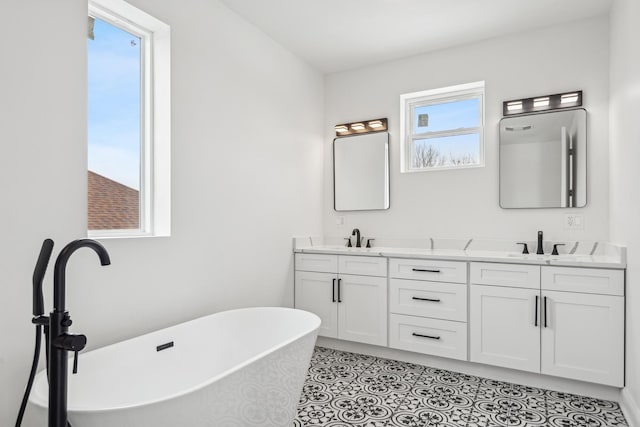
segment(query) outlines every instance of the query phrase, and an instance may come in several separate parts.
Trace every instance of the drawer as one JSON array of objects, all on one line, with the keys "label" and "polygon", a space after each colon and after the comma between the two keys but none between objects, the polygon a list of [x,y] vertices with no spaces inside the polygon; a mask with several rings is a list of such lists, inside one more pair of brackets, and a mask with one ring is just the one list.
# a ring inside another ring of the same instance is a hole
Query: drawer
[{"label": "drawer", "polygon": [[361,256],[341,256],[338,257],[338,272],[342,274],[367,275],[370,276],[387,276],[387,259],[383,257]]},{"label": "drawer", "polygon": [[470,276],[470,280],[471,284],[493,285],[515,287],[535,289],[540,289],[540,266],[530,265],[507,264],[491,263],[479,263],[475,262],[471,263]]},{"label": "drawer", "polygon": [[542,289],[551,290],[598,294],[624,296],[624,270],[614,270],[583,268],[561,267],[542,267]]},{"label": "drawer", "polygon": [[467,284],[433,282],[399,279],[390,279],[390,309],[392,313],[458,321],[467,321]]},{"label": "drawer", "polygon": [[310,271],[321,272],[338,273],[338,255],[313,254],[297,253],[295,256],[295,269],[301,271]]},{"label": "drawer", "polygon": [[393,258],[389,260],[390,277],[394,278],[422,280],[442,282],[467,283],[467,262],[462,262],[431,260],[423,260],[411,259]]},{"label": "drawer", "polygon": [[413,316],[391,314],[389,324],[389,347],[426,354],[463,360],[467,360],[467,323],[424,318]]}]

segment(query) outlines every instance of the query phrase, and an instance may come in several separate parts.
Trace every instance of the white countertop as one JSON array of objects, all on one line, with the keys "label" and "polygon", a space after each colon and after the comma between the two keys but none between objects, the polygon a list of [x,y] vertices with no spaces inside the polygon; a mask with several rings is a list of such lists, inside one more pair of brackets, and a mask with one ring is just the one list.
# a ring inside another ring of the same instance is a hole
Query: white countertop
[{"label": "white countertop", "polygon": [[320,244],[315,244],[311,238],[295,238],[294,243],[294,253],[309,253],[366,256],[376,256],[398,258],[437,259],[457,261],[471,261],[542,265],[618,269],[626,269],[626,248],[612,245],[607,243],[601,243],[601,249],[593,254],[576,253],[572,254],[550,255],[522,254],[518,251],[483,250],[482,246],[496,246],[476,243],[477,249],[462,249],[406,247],[391,247],[385,246],[366,248],[347,247],[342,245]]}]

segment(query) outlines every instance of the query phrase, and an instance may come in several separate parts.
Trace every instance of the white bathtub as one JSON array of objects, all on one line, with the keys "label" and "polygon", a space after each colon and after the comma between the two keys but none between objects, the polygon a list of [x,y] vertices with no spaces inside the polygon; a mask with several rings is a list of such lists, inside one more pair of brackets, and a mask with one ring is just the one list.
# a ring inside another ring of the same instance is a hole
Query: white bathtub
[{"label": "white bathtub", "polygon": [[[320,324],[319,317],[305,311],[283,308],[249,308],[218,313],[85,353],[80,353],[78,374],[69,376],[68,417],[72,427],[205,427],[290,426],[293,420]],[[44,370],[37,375],[30,401],[41,419],[46,420],[48,388]],[[174,342],[174,346],[157,352],[157,346]]]}]

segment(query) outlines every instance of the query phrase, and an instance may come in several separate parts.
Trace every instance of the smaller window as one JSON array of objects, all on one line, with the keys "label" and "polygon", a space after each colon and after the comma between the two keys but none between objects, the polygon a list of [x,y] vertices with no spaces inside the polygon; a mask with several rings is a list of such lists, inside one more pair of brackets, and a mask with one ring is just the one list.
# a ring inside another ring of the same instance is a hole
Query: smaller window
[{"label": "smaller window", "polygon": [[122,0],[88,0],[88,45],[88,236],[96,238],[158,236],[170,236],[170,118],[170,27],[152,16]]},{"label": "smaller window", "polygon": [[472,83],[401,95],[401,153],[401,172],[411,172],[484,166],[484,148],[483,139],[484,117],[484,82]]}]

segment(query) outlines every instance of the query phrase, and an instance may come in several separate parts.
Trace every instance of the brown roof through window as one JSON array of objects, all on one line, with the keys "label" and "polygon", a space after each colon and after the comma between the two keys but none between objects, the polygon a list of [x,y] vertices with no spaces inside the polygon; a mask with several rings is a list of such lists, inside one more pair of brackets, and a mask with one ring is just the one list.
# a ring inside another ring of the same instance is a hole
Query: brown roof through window
[{"label": "brown roof through window", "polygon": [[88,171],[88,230],[136,229],[140,228],[139,219],[139,191],[129,187],[91,171]]}]

